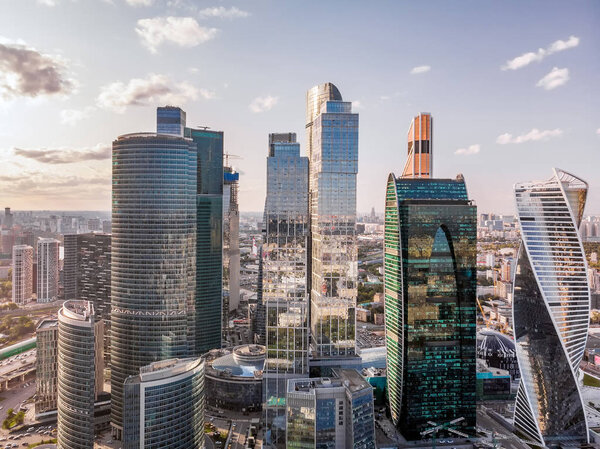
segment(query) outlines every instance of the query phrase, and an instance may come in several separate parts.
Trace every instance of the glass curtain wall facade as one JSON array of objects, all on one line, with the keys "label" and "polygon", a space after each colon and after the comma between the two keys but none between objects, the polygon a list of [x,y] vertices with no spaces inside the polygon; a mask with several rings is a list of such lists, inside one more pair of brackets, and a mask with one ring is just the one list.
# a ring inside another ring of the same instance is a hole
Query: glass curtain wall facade
[{"label": "glass curtain wall facade", "polygon": [[238,308],[240,300],[240,260],[239,237],[239,208],[238,201],[239,175],[232,167],[224,167],[223,204],[223,327],[224,331],[228,327],[230,312]]},{"label": "glass curtain wall facade", "polygon": [[196,199],[197,155],[195,143],[188,139],[163,134],[143,133],[120,136],[113,144],[113,157],[111,287],[112,300],[111,325],[111,420],[115,436],[120,439],[123,417],[123,383],[127,377],[139,374],[139,368],[156,361],[178,357],[186,357],[194,350],[196,315]]},{"label": "glass curtain wall facade", "polygon": [[354,113],[350,102],[336,101],[323,101],[317,113],[312,109],[311,90],[308,96],[308,115],[317,114],[310,123],[308,134],[311,138],[309,159],[310,167],[309,190],[311,221],[311,262],[310,266],[311,306],[311,376],[327,375],[320,366],[346,366],[344,360],[355,357],[356,307],[358,273],[356,231],[356,177],[358,166],[358,114]]},{"label": "glass curtain wall facade", "polygon": [[264,217],[265,225],[262,249],[262,291],[266,312],[266,341],[267,355],[263,374],[266,408],[266,421],[268,437],[273,444],[285,444],[285,400],[287,379],[308,376],[308,348],[309,344],[307,270],[307,244],[309,231],[308,212],[308,158],[300,156],[300,144],[296,142],[296,134],[269,134],[269,155],[267,159],[267,191]]},{"label": "glass curtain wall facade", "polygon": [[223,132],[185,128],[186,136],[191,138],[197,147],[197,218],[196,231],[197,237],[196,260],[196,325],[195,329],[196,339],[195,355],[200,355],[212,349],[221,347],[222,330],[223,274],[223,150],[224,138]]},{"label": "glass curtain wall facade", "polygon": [[102,375],[102,354],[96,354],[96,341],[98,337],[102,340],[102,320],[96,325],[93,305],[86,301],[66,301],[58,313],[58,394],[57,408],[58,412],[57,439],[58,446],[62,449],[92,449],[94,445],[94,404],[97,392],[98,374]]},{"label": "glass curtain wall facade", "polygon": [[125,413],[123,436],[123,449],[201,449],[205,448],[204,431],[205,397],[205,363],[199,357],[180,360],[175,359],[158,362],[141,368],[139,375],[129,377],[125,383]]},{"label": "glass curtain wall facade", "polygon": [[476,397],[476,206],[469,201],[465,183],[460,175],[456,180],[442,179],[397,178],[390,173],[387,185],[385,216],[384,259],[385,279],[384,283],[386,336],[389,403],[393,422],[407,439],[421,439],[420,432],[429,426],[428,421],[443,423],[460,417],[464,418],[465,431],[472,433],[475,427]]},{"label": "glass curtain wall facade", "polygon": [[585,254],[578,231],[582,218],[588,187],[584,181],[564,171],[554,169],[554,176],[549,181],[516,184],[514,189],[522,240],[514,280],[513,318],[517,356],[521,377],[515,408],[515,427],[530,440],[550,447],[577,446],[588,442],[588,424],[578,381],[579,367],[586,346],[590,314],[590,295]]}]

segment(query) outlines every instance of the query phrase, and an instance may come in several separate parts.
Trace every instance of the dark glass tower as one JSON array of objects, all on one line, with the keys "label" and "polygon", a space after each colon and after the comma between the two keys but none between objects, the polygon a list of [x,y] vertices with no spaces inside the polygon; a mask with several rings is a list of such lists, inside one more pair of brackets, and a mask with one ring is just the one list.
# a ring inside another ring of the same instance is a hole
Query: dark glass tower
[{"label": "dark glass tower", "polygon": [[121,435],[123,415],[123,383],[128,376],[139,374],[139,368],[160,360],[186,357],[194,351],[196,270],[194,266],[196,258],[196,198],[197,172],[196,145],[189,139],[164,134],[142,133],[121,136],[113,142],[112,239],[111,282],[112,304],[111,360],[112,364],[111,388],[112,398],[111,421],[117,437]]},{"label": "dark glass tower", "polygon": [[468,198],[464,179],[460,176],[454,179],[397,178],[391,173],[387,184],[385,216],[384,266],[385,270],[385,313],[389,401],[393,421],[407,439],[420,439],[420,432],[429,426],[428,421],[443,423],[462,417],[466,432],[472,433],[475,426],[476,394],[476,207]]},{"label": "dark glass tower", "polygon": [[[110,303],[111,291],[110,286],[111,252],[111,235],[102,233],[88,233],[84,234],[68,234],[64,236],[64,268],[65,300],[74,299],[89,301],[94,305],[96,319],[110,320]],[[67,292],[66,285],[70,286]]]},{"label": "dark glass tower", "polygon": [[196,228],[197,238],[196,265],[196,322],[195,335],[196,341],[195,354],[200,355],[212,349],[221,347],[222,308],[223,236],[223,149],[224,137],[223,132],[203,129],[194,129],[186,128],[186,136],[190,137],[197,146],[197,224]]}]

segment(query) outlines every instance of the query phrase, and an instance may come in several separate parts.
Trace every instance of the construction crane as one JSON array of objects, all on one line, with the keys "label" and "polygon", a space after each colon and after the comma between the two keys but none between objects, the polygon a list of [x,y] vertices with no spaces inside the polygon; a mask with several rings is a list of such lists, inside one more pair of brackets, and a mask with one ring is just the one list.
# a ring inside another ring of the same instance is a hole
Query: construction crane
[{"label": "construction crane", "polygon": [[432,445],[433,449],[436,449],[436,443],[437,433],[441,430],[445,430],[452,433],[465,438],[470,436],[453,428],[460,422],[464,420],[464,417],[460,417],[449,422],[441,425],[431,421],[426,422],[433,427],[419,433],[423,437],[430,435],[432,436]]},{"label": "construction crane", "polygon": [[226,152],[224,154],[225,159],[225,163],[224,166],[229,167],[229,159],[243,159],[243,157]]}]

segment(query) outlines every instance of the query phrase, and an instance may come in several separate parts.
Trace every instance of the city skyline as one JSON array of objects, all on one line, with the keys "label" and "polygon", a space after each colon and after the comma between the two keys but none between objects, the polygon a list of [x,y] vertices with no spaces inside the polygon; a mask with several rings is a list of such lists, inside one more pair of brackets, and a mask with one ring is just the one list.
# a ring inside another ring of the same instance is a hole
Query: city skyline
[{"label": "city skyline", "polygon": [[[263,149],[268,132],[287,130],[298,133],[302,156],[307,154],[302,107],[306,88],[327,80],[336,84],[361,115],[360,160],[357,182],[357,209],[383,211],[382,197],[386,185],[375,181],[387,175],[388,167],[403,165],[406,151],[405,138],[410,118],[423,111],[436,116],[436,161],[434,177],[466,176],[470,197],[474,198],[481,212],[514,213],[512,185],[521,179],[542,179],[553,165],[577,172],[591,183],[587,214],[600,213],[600,194],[595,192],[593,168],[600,160],[596,147],[600,141],[597,86],[593,82],[598,69],[598,30],[593,28],[600,6],[593,3],[566,5],[537,2],[524,5],[472,5],[466,14],[446,4],[412,5],[381,2],[376,9],[333,2],[319,6],[319,14],[306,4],[274,5],[270,2],[215,6],[211,3],[114,1],[87,5],[82,2],[29,0],[0,6],[2,64],[0,68],[0,156],[7,161],[0,173],[5,203],[16,210],[46,209],[109,210],[110,200],[110,143],[113,137],[134,130],[150,130],[156,107],[171,103],[184,108],[197,122],[226,132],[225,151],[244,157],[235,164],[240,174],[240,211],[261,211],[265,189]],[[428,17],[430,31],[416,47],[413,38],[423,15]],[[11,60],[30,56],[32,72],[22,73]],[[291,66],[272,63],[289,54],[294,58],[294,76],[287,76]],[[338,53],[332,59],[329,45],[314,50],[325,34]],[[327,23],[333,15],[345,25],[328,34]],[[33,69],[44,66],[55,78],[45,80]],[[264,24],[269,22],[268,33],[284,37],[274,40],[264,40]],[[304,33],[301,26],[310,19],[316,32]],[[401,32],[396,17],[404,18]],[[81,35],[81,39],[71,39],[73,31]]]}]

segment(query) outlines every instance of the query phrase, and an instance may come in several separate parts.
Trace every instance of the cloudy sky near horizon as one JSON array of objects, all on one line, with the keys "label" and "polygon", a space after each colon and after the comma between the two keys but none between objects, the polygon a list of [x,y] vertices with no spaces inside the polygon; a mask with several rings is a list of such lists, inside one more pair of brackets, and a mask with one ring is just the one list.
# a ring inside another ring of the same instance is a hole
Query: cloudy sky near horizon
[{"label": "cloudy sky near horizon", "polygon": [[412,116],[423,110],[434,115],[435,177],[452,177],[462,172],[481,212],[513,213],[512,185],[516,182],[549,178],[555,166],[584,178],[591,187],[586,213],[600,214],[600,56],[600,1],[413,2],[377,1],[161,0],[0,0],[0,206],[16,209],[110,210],[110,144],[119,134],[155,130],[155,107],[169,103],[183,106],[190,126],[206,126],[224,131],[226,151],[242,157],[233,161],[240,172],[240,209],[259,212],[264,204],[268,132],[296,132],[304,148],[304,99],[307,88],[331,80],[360,115],[358,211],[383,210],[385,182],[389,171],[401,172],[406,157],[406,134]]}]

